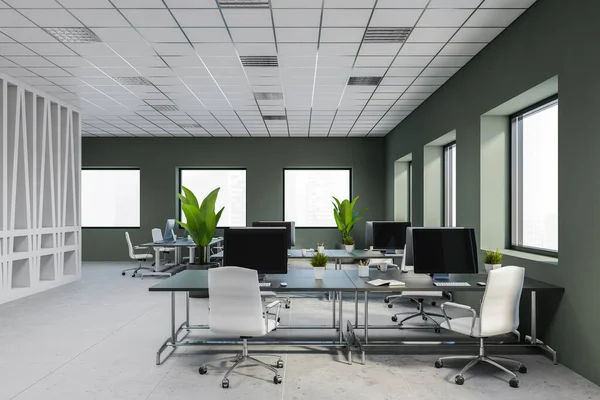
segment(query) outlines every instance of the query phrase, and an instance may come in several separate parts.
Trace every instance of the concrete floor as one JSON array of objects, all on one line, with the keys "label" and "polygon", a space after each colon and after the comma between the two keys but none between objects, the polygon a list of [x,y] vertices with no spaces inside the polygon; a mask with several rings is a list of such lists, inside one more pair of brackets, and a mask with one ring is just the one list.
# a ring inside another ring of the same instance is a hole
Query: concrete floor
[{"label": "concrete floor", "polygon": [[[285,367],[282,371],[283,385],[274,385],[269,371],[254,367],[244,367],[231,377],[231,389],[221,389],[220,384],[226,365],[224,358],[232,353],[215,349],[209,354],[192,347],[180,349],[161,366],[155,366],[155,351],[169,333],[169,293],[148,293],[147,288],[158,281],[154,278],[139,279],[119,275],[125,263],[84,263],[82,281],[0,306],[0,399],[107,399],[278,399],[294,400],[301,399],[420,399],[503,399],[600,399],[600,388],[561,365],[556,366],[542,355],[514,355],[528,366],[529,372],[520,376],[521,388],[510,389],[503,374],[487,366],[476,367],[468,374],[464,386],[456,386],[452,381],[462,364],[455,364],[439,370],[432,367],[436,355],[369,354],[368,365],[346,365],[344,354],[335,352],[323,353],[300,351],[296,348],[282,349]],[[314,298],[293,299],[292,309],[284,311],[284,319],[300,322],[308,319],[331,323],[331,304]],[[391,311],[382,302],[372,302],[370,308],[371,322],[388,324]],[[206,299],[193,299],[192,304],[192,322],[202,321],[206,315]],[[197,374],[198,365],[208,363],[210,372],[204,376]],[[349,301],[344,307],[345,319],[352,316],[353,304]],[[183,296],[178,296],[178,317],[183,317]],[[295,332],[286,331],[281,335],[291,335]]]}]

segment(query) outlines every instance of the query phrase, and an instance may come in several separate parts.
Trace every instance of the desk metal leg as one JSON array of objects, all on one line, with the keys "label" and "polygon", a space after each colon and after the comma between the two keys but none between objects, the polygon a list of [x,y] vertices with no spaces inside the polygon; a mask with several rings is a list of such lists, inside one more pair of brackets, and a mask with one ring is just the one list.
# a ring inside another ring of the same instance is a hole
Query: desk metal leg
[{"label": "desk metal leg", "polygon": [[356,291],[355,294],[355,321],[354,328],[358,328],[358,310],[359,306],[358,297],[358,291]]},{"label": "desk metal leg", "polygon": [[368,293],[369,292],[365,291],[364,296],[364,328],[365,344],[368,344]]},{"label": "desk metal leg", "polygon": [[332,327],[335,328],[336,328],[336,292],[331,292],[330,296],[332,297],[333,313]]},{"label": "desk metal leg", "polygon": [[[184,293],[186,293],[186,325],[185,323],[186,328],[189,328],[190,324],[190,300],[189,291]],[[188,330],[189,332],[189,329]]]},{"label": "desk metal leg", "polygon": [[175,314],[175,292],[171,292],[171,345],[175,345],[177,341],[176,331]]},{"label": "desk metal leg", "polygon": [[343,312],[343,303],[342,294],[341,290],[338,294],[339,300],[338,298],[339,304],[339,322],[338,327],[339,325],[339,338],[340,344],[343,344],[344,340],[343,333],[343,316],[342,318]]},{"label": "desk metal leg", "polygon": [[537,338],[537,295],[536,291],[531,291],[531,336],[526,336],[526,340],[530,342],[533,345],[537,345],[543,350],[551,354],[554,364],[558,364],[557,357],[557,352],[549,346],[542,341]]}]

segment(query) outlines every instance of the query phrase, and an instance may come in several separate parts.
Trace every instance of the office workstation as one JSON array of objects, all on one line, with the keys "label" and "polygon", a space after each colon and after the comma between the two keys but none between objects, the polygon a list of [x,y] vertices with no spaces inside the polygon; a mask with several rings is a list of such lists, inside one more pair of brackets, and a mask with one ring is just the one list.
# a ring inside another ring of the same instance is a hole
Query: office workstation
[{"label": "office workstation", "polygon": [[595,210],[600,190],[594,185],[598,65],[595,49],[598,1],[513,0],[0,0],[0,337],[0,398],[147,399],[209,398],[264,399],[575,399],[600,398],[600,351],[596,344],[597,270],[594,259],[600,219]]}]

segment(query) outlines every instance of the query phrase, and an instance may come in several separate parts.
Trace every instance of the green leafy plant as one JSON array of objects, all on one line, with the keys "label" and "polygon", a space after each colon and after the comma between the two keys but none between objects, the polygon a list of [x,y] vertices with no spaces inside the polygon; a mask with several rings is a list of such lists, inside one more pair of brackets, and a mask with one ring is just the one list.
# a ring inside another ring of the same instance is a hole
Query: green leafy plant
[{"label": "green leafy plant", "polygon": [[346,199],[341,202],[335,197],[333,197],[335,203],[333,203],[334,209],[333,208],[334,218],[337,226],[342,235],[342,240],[350,235],[351,232],[357,221],[363,218],[360,214],[361,212],[367,210],[358,211],[354,212],[354,207],[360,196],[357,196],[350,201]]},{"label": "green leafy plant", "polygon": [[503,257],[501,253],[497,250],[493,251],[494,250],[486,250],[486,255],[484,259],[484,263],[487,264],[501,264],[502,262]]},{"label": "green leafy plant", "polygon": [[354,245],[355,243],[355,241],[353,237],[351,236],[344,236],[342,240],[344,245]]},{"label": "green leafy plant", "polygon": [[195,195],[187,187],[181,186],[183,193],[176,193],[180,199],[182,204],[182,209],[186,217],[187,222],[176,221],[180,226],[186,230],[194,242],[198,247],[200,262],[207,262],[207,248],[211,241],[214,235],[224,207],[215,213],[215,205],[220,188],[216,188],[206,196],[200,205]]},{"label": "green leafy plant", "polygon": [[315,253],[311,259],[310,260],[310,264],[314,267],[326,267],[328,260],[328,256],[322,253]]}]

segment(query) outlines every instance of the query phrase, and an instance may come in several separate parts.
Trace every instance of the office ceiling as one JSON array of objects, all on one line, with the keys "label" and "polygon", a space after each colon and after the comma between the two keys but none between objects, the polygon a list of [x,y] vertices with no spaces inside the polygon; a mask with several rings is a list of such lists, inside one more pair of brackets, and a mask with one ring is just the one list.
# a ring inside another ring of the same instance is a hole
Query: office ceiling
[{"label": "office ceiling", "polygon": [[0,5],[0,70],[82,109],[84,122],[83,136],[265,137],[293,136],[346,137],[384,136],[520,15],[534,0],[1,0]]}]

